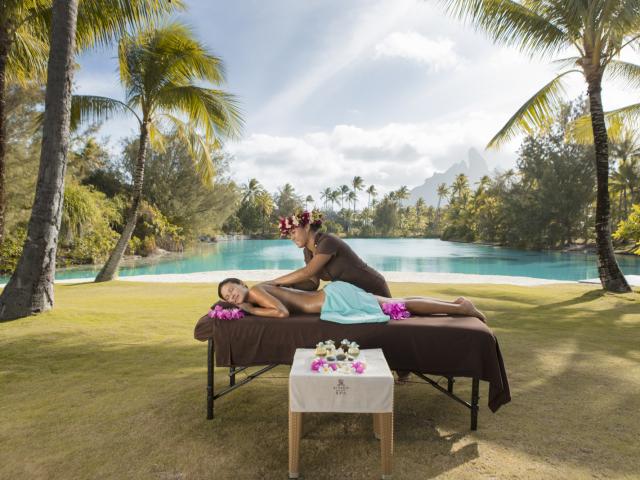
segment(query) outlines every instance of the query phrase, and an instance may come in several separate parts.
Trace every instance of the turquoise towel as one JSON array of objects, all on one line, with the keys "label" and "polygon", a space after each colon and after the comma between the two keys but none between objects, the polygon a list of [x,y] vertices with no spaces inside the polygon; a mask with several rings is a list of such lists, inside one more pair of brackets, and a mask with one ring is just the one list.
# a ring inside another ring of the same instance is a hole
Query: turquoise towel
[{"label": "turquoise towel", "polygon": [[374,295],[366,292],[360,288],[349,283],[338,281],[330,283],[324,287],[325,300],[321,310],[320,319],[343,324],[375,323],[388,322],[390,318],[384,314]]}]

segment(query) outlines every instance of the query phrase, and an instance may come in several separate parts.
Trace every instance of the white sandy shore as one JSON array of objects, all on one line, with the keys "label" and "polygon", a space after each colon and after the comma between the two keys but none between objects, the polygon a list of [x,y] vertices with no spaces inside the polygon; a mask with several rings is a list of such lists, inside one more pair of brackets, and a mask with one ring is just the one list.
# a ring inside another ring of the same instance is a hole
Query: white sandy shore
[{"label": "white sandy shore", "polygon": [[[551,280],[526,277],[494,275],[463,274],[449,273],[410,272],[381,272],[389,282],[433,283],[448,284],[501,284],[523,286],[536,286],[558,284],[587,283],[600,284],[599,279],[590,279],[579,282],[573,281]],[[124,276],[118,278],[123,281],[159,283],[216,283],[227,277],[234,277],[249,281],[263,281],[272,279],[289,272],[288,270],[228,270],[224,271],[214,271],[179,274],[168,274]],[[87,283],[93,281],[92,277],[84,279],[68,279],[55,281],[57,283]],[[627,281],[634,286],[640,286],[640,275],[626,275]],[[5,287],[1,283],[0,287]]]}]

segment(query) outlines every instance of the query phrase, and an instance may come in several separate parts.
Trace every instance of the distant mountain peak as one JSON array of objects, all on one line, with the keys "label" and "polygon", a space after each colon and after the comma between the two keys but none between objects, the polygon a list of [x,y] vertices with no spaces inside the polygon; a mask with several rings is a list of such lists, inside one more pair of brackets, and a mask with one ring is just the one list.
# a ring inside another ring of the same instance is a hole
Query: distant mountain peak
[{"label": "distant mountain peak", "polygon": [[[476,148],[472,147],[467,151],[467,157],[462,159],[449,167],[445,172],[437,173],[426,179],[423,185],[416,187],[411,190],[409,199],[405,203],[405,205],[414,205],[419,198],[423,198],[427,205],[436,206],[438,203],[437,190],[438,185],[442,183],[449,185],[452,183],[456,176],[462,173],[468,177],[470,186],[479,181],[484,175],[489,175],[490,171],[487,162]],[[446,199],[442,199],[441,206],[446,204]]]}]

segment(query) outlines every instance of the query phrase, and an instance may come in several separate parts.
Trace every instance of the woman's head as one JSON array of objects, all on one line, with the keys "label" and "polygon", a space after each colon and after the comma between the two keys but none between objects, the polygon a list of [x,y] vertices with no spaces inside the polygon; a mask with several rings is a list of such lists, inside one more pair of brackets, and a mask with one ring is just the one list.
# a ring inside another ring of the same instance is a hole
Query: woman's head
[{"label": "woman's head", "polygon": [[280,218],[279,228],[282,237],[289,236],[296,245],[300,248],[304,247],[320,228],[322,224],[322,214],[316,209],[311,212],[307,211],[299,212],[288,217]]},{"label": "woman's head", "polygon": [[246,284],[239,279],[235,278],[226,278],[218,284],[218,295],[220,299],[238,305],[245,302],[249,290]]}]

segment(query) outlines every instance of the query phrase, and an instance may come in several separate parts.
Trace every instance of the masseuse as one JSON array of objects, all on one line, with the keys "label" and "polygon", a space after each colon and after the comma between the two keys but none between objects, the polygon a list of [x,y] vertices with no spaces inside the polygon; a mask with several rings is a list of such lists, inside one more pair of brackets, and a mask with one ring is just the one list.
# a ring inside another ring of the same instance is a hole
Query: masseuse
[{"label": "masseuse", "polygon": [[319,232],[322,222],[322,215],[315,210],[302,212],[280,219],[280,232],[283,237],[289,236],[298,248],[304,248],[305,266],[295,271],[267,282],[267,284],[292,287],[303,290],[316,290],[319,285],[319,280],[332,281],[343,281],[354,285],[374,295],[385,297],[392,297],[389,288],[383,276],[364,262],[351,248],[346,242],[335,235]]}]

